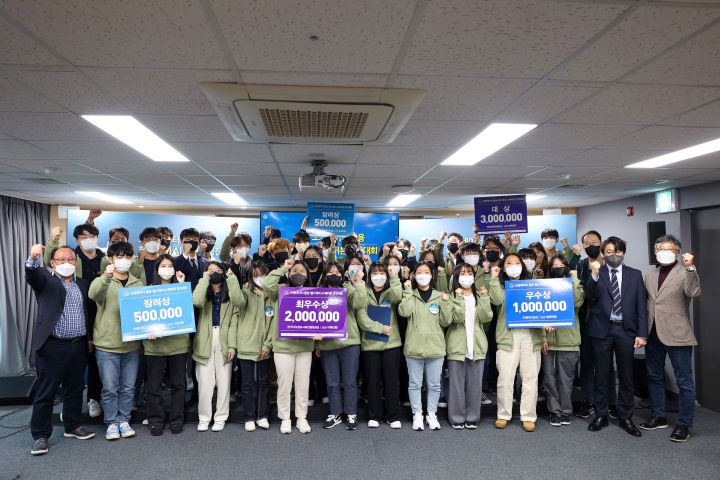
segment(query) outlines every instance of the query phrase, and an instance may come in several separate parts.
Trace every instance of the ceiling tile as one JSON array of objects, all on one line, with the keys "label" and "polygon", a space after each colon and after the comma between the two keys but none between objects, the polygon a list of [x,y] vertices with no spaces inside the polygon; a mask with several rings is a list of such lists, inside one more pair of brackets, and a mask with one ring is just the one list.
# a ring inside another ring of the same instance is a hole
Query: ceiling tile
[{"label": "ceiling tile", "polygon": [[[309,164],[307,165],[300,163],[280,163],[279,165],[283,175],[290,178],[288,179],[294,181],[290,183],[297,183],[297,178],[292,178],[311,173],[313,169]],[[330,163],[325,170],[326,173],[332,175],[343,175],[348,177],[352,175],[356,165],[352,164],[346,164]]]},{"label": "ceiling tile", "polygon": [[652,126],[637,131],[623,137],[614,140],[602,145],[602,148],[617,149],[644,150],[676,150],[692,146],[696,144],[701,143],[720,138],[720,128],[711,129],[707,128],[674,127],[660,126]]},{"label": "ceiling tile", "polygon": [[540,126],[512,144],[514,148],[544,148],[567,149],[590,149],[641,128],[638,126],[614,125],[591,125],[551,123]]},{"label": "ceiling tile", "polygon": [[4,18],[0,17],[0,45],[4,46],[0,50],[0,64],[23,65],[59,65],[64,63],[31,38],[18,30],[14,27]]},{"label": "ceiling tile", "polygon": [[[410,0],[397,0],[390,2],[375,0],[331,2],[317,0],[305,2],[302,8],[288,8],[287,2],[280,0],[265,0],[261,2],[238,2],[231,0],[212,0],[211,4],[219,20],[225,37],[240,70],[273,70],[315,72],[389,73],[391,69],[415,7],[415,2]],[[309,38],[313,35],[320,37],[315,42]],[[373,19],[366,22],[360,19]]]},{"label": "ceiling tile", "polygon": [[[44,168],[57,169],[58,173],[66,174],[81,173],[89,173],[88,169],[82,165],[69,160],[45,159],[0,159],[0,171],[9,172],[32,172],[41,174]],[[47,175],[51,177],[52,175]]]},{"label": "ceiling tile", "polygon": [[548,82],[532,90],[493,120],[497,122],[524,123],[542,124],[599,90],[599,86],[594,86]]},{"label": "ceiling tile", "polygon": [[457,147],[465,143],[480,132],[484,124],[481,122],[457,121],[428,121],[410,120],[392,144],[394,145],[407,146],[428,146]]},{"label": "ceiling tile", "polygon": [[[622,12],[628,6],[597,3],[550,2],[537,0],[495,0],[480,2],[473,0],[452,0],[440,2],[429,2],[401,69],[401,73],[418,74],[465,75],[496,77],[540,78],[580,47]],[[558,25],[563,25],[562,34],[558,34]]]},{"label": "ceiling tile", "polygon": [[227,175],[231,176],[235,175],[250,176],[265,176],[263,175],[277,176],[278,172],[277,166],[274,162],[260,163],[243,163],[239,162],[201,162],[202,167],[214,175],[218,175],[223,176]]},{"label": "ceiling tile", "polygon": [[46,159],[59,158],[59,155],[56,154],[34,145],[18,140],[0,140],[0,159]]},{"label": "ceiling tile", "polygon": [[449,178],[457,176],[468,178],[495,178],[499,179],[503,178],[510,179],[523,177],[539,170],[537,167],[517,166],[510,165],[504,166],[491,166],[480,163],[473,166],[439,166],[434,169],[431,176],[435,176],[445,178]]},{"label": "ceiling tile", "polygon": [[668,152],[658,151],[648,151],[616,150],[595,149],[593,150],[588,150],[570,158],[559,160],[555,162],[555,166],[577,166],[600,167],[619,167],[657,156]]},{"label": "ceiling tile", "polygon": [[[362,147],[358,145],[316,145],[284,144],[272,144],[271,149],[276,160],[280,163],[302,163],[310,166],[311,161],[317,159],[321,159],[326,161],[330,164],[351,163],[355,163],[361,151]],[[326,170],[330,170],[329,166]]]},{"label": "ceiling tile", "polygon": [[435,164],[448,157],[455,149],[455,147],[432,147],[394,146],[379,146],[369,145],[363,147],[362,151],[358,160],[359,164],[413,164],[420,165]]},{"label": "ceiling tile", "polygon": [[248,84],[273,85],[329,86],[340,87],[370,87],[385,88],[388,76],[385,74],[369,74],[317,73],[293,72],[261,71],[243,71],[242,74],[243,81]]},{"label": "ceiling tile", "polygon": [[[266,144],[256,144],[239,142],[227,143],[186,143],[176,142],[175,146],[193,160],[203,165],[207,163],[227,163],[240,162],[269,163],[274,161]],[[165,130],[166,134],[171,134],[170,130]]]},{"label": "ceiling tile", "polygon": [[111,137],[96,127],[76,115],[68,113],[35,113],[13,112],[0,112],[0,130],[18,139],[24,140],[101,141],[110,141]]},{"label": "ceiling tile", "polygon": [[95,66],[172,67],[197,68],[225,68],[226,64],[211,29],[200,2],[185,0],[134,0],[122,2],[98,2],[91,0],[79,0],[70,2],[6,2],[4,9],[76,65]]},{"label": "ceiling tile", "polygon": [[551,165],[580,153],[583,150],[577,149],[550,149],[552,148],[540,149],[506,148],[481,161],[483,165],[506,165],[529,166],[537,166],[541,167]]},{"label": "ceiling tile", "polygon": [[705,127],[720,127],[720,100],[719,100],[693,110],[684,114],[679,115],[663,122],[664,125],[684,126]]},{"label": "ceiling tile", "polygon": [[110,162],[122,162],[130,160],[153,162],[141,154],[119,142],[109,141],[61,141],[33,141],[32,144],[62,156],[68,159],[79,160],[100,160]]},{"label": "ceiling tile", "polygon": [[[139,115],[138,118],[147,127],[166,140],[172,142],[233,142],[232,138],[217,116],[183,115]],[[178,147],[182,147],[181,143]]]},{"label": "ceiling tile", "polygon": [[42,95],[27,88],[20,82],[7,77],[0,72],[0,112],[63,112],[66,110]]},{"label": "ceiling tile", "polygon": [[430,165],[407,164],[398,162],[390,164],[377,164],[357,165],[354,175],[357,177],[371,178],[386,177],[404,177],[409,180],[414,179],[429,169]]},{"label": "ceiling tile", "polygon": [[[548,167],[530,174],[526,178],[532,180],[552,180],[567,183],[572,183],[578,180],[582,180],[592,176],[593,175],[609,171],[608,167],[570,166],[554,166],[552,167]],[[560,175],[570,175],[568,179],[563,179]]]}]

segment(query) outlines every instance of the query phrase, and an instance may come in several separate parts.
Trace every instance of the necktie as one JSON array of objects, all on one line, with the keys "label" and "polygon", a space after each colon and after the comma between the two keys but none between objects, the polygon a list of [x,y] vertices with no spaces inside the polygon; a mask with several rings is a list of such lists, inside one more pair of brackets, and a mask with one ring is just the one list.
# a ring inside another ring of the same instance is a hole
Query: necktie
[{"label": "necktie", "polygon": [[197,263],[196,259],[192,258],[190,260],[191,265],[193,270],[197,270]]},{"label": "necktie", "polygon": [[611,281],[613,300],[613,306],[612,310],[613,316],[617,317],[621,316],[621,296],[619,284],[617,278],[617,269],[611,269]]}]

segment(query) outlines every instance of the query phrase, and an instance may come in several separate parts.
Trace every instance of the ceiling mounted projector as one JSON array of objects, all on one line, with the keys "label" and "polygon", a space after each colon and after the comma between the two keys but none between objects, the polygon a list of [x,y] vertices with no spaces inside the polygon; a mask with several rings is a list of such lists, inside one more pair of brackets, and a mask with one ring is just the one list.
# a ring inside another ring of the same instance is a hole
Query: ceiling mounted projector
[{"label": "ceiling mounted projector", "polygon": [[313,169],[312,173],[305,174],[299,177],[299,187],[300,191],[311,188],[331,190],[338,190],[343,191],[346,180],[345,176],[339,175],[325,174],[324,168],[329,165],[323,160],[313,160],[311,163]]}]

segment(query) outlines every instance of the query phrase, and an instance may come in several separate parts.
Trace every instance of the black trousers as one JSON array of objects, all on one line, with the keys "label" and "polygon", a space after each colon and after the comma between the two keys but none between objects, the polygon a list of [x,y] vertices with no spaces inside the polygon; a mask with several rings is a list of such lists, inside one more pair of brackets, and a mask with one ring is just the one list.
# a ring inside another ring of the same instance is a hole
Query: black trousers
[{"label": "black trousers", "polygon": [[184,422],[184,403],[186,387],[186,365],[188,354],[184,353],[168,356],[145,355],[147,377],[145,381],[146,391],[146,400],[149,426],[164,425],[165,415],[161,391],[164,375],[166,371],[171,391],[171,397],[169,417],[169,425],[174,426],[182,426]]},{"label": "black trousers", "polygon": [[87,362],[87,397],[88,401],[92,399],[96,401],[99,405],[102,405],[101,400],[102,383],[100,377],[96,357],[94,351],[88,355]]},{"label": "black trousers", "polygon": [[632,417],[634,412],[634,382],[633,373],[634,351],[634,337],[629,336],[622,326],[613,325],[604,339],[592,338],[593,351],[595,359],[595,400],[596,416],[606,416],[608,412],[609,380],[614,353],[617,366],[617,375],[619,384],[617,409],[619,419],[624,420]]},{"label": "black trousers", "polygon": [[50,337],[35,354],[35,360],[37,373],[36,392],[34,399],[31,421],[31,433],[34,439],[49,438],[52,433],[52,420],[53,402],[60,385],[63,384],[63,416],[65,432],[70,432],[81,425],[81,420],[84,384],[84,374],[87,363],[87,351],[88,345],[86,339],[70,342]]},{"label": "black trousers", "polygon": [[[386,420],[390,423],[399,419],[399,375],[401,362],[404,358],[401,347],[380,351],[366,351],[362,352],[365,376],[367,384],[368,404],[368,419],[378,421]],[[381,396],[384,392],[384,402]]]},{"label": "black trousers", "polygon": [[241,402],[243,411],[242,420],[244,422],[269,418],[269,387],[268,374],[270,363],[269,359],[258,361],[239,359],[240,368],[241,384],[240,390],[241,396]]},{"label": "black trousers", "polygon": [[321,360],[313,352],[312,359],[310,378],[309,394],[308,398],[313,400],[319,403],[323,398],[328,396],[327,387],[325,376],[322,366]]}]

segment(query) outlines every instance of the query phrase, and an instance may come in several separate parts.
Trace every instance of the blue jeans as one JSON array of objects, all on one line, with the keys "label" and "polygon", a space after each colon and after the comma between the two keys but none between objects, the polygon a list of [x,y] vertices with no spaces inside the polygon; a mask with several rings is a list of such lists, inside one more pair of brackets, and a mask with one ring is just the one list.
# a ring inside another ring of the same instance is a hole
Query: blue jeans
[{"label": "blue jeans", "polygon": [[340,415],[344,412],[348,415],[356,415],[358,399],[357,384],[357,376],[359,367],[360,345],[354,345],[334,350],[323,350],[320,357],[326,381],[330,407],[330,414],[335,415]]},{"label": "blue jeans", "polygon": [[423,359],[418,358],[406,357],[408,369],[409,382],[408,391],[412,412],[414,414],[423,412],[421,396],[421,389],[423,381],[423,373],[425,373],[428,388],[427,399],[427,413],[436,413],[438,401],[440,396],[442,376],[443,357]]},{"label": "blue jeans", "polygon": [[129,421],[131,416],[132,402],[133,401],[140,354],[140,350],[124,353],[113,353],[96,349],[96,355],[102,386],[102,406],[105,424],[117,424]]},{"label": "blue jeans", "polygon": [[648,386],[651,404],[651,415],[657,417],[665,417],[666,398],[665,391],[665,375],[664,370],[666,354],[670,359],[679,389],[679,413],[676,424],[691,428],[693,423],[696,392],[692,372],[692,364],[693,346],[666,346],[660,341],[654,327],[645,346],[648,381]]}]

